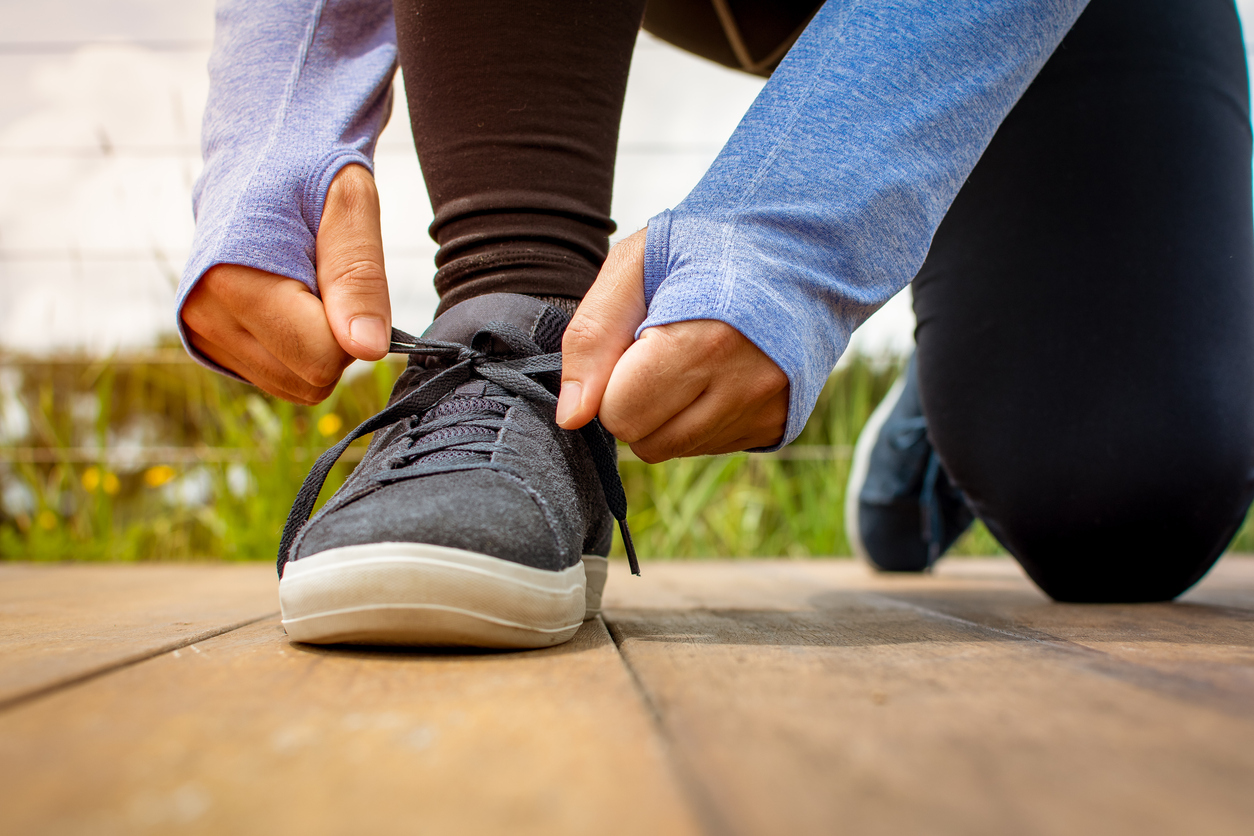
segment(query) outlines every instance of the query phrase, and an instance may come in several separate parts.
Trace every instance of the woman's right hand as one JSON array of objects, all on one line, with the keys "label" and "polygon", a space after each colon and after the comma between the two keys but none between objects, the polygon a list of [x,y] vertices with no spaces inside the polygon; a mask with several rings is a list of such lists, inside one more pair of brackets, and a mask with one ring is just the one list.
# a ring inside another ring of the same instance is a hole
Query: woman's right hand
[{"label": "woman's right hand", "polygon": [[183,305],[182,318],[193,346],[209,358],[273,395],[301,404],[317,404],[330,394],[345,368],[355,359],[378,360],[386,355],[390,345],[391,317],[381,238],[379,200],[373,177],[363,166],[349,164],[338,173],[330,186],[316,239],[316,270],[321,299],[310,292],[303,282],[232,263],[215,265],[202,276]]}]

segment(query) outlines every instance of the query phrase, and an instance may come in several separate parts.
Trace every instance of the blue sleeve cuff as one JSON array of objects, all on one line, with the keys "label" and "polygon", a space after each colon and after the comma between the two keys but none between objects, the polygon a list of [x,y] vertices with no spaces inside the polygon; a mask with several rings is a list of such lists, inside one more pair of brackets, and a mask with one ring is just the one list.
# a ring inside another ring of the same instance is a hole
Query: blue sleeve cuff
[{"label": "blue sleeve cuff", "polygon": [[370,169],[374,145],[390,114],[397,53],[394,12],[388,0],[287,0],[281,3],[258,3],[251,0],[217,0],[214,44],[208,66],[210,84],[201,135],[205,167],[193,191],[193,207],[197,222],[193,247],[176,295],[176,320],[184,345],[196,360],[217,371],[224,371],[192,348],[181,316],[188,294],[207,270],[216,264],[233,263],[296,279],[317,294],[314,241],[331,181],[345,165],[356,163]]},{"label": "blue sleeve cuff", "polygon": [[[684,321],[707,319],[721,321],[732,326],[769,356],[787,376],[790,384],[788,418],[781,444],[757,452],[776,450],[794,441],[800,434],[837,359],[847,345],[851,331],[831,315],[830,308],[794,286],[761,284],[735,271],[736,259],[726,259],[721,273],[707,271],[706,265],[671,255],[678,252],[672,245],[671,234],[676,215],[667,211],[650,220],[645,244],[645,291],[649,314],[636,333],[637,339],[646,328]],[[707,241],[721,232],[713,228],[704,231]]]},{"label": "blue sleeve cuff", "polygon": [[[201,365],[236,379],[243,379],[210,360],[191,344],[182,312],[188,296],[205,272],[217,264],[238,264],[300,281],[315,295],[319,294],[314,257],[316,236],[330,185],[336,175],[347,165],[358,164],[373,172],[372,160],[354,148],[341,148],[328,153],[309,170],[313,173],[306,178],[298,174],[275,174],[262,178],[269,187],[251,192],[228,210],[209,211],[197,227],[191,255],[182,275],[176,296],[176,322],[181,341],[188,353]],[[289,184],[306,183],[303,189]]]}]

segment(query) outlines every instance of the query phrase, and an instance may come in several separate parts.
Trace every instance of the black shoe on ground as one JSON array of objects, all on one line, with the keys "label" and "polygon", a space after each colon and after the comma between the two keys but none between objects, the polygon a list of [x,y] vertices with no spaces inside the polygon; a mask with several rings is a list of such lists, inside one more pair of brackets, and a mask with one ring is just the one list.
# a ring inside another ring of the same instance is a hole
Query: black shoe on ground
[{"label": "black shoe on ground", "polygon": [[869,418],[856,443],[845,503],[845,524],[847,537],[855,554],[880,571],[917,572],[929,569],[975,520],[960,491],[953,486],[929,440],[919,394],[915,357],[911,357],[907,368]]},{"label": "black shoe on ground", "polygon": [[[584,620],[598,614],[615,518],[620,522],[634,572],[635,559],[625,525],[626,501],[617,472],[615,440],[595,421],[576,433],[557,428],[554,418],[566,314],[532,297],[494,293],[460,303],[438,318],[420,340],[396,331],[392,350],[412,355],[386,407],[320,458],[302,487],[285,528],[278,562],[283,623],[291,639],[302,642],[469,646],[511,648],[544,647],[569,640]],[[316,516],[308,518],[328,471],[350,441],[374,431],[367,453],[348,480]]]}]

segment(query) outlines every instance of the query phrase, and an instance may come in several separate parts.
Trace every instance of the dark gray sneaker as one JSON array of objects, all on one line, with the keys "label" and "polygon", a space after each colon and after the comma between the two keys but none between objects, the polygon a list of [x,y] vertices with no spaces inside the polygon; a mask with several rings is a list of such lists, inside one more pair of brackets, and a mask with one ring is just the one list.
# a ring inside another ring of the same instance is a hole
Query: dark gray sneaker
[{"label": "dark gray sneaker", "polygon": [[[467,646],[521,648],[550,646],[569,640],[584,620],[598,614],[615,518],[620,523],[633,572],[639,572],[625,523],[626,501],[617,471],[614,439],[595,421],[576,433],[560,429],[554,419],[566,314],[527,295],[493,294],[462,302],[438,318],[420,340],[396,331],[392,350],[412,355],[386,407],[320,458],[302,487],[285,527],[278,563],[283,623],[291,639],[304,642]],[[375,433],[362,463],[314,519],[307,519],[327,474],[349,442],[371,432]]]},{"label": "dark gray sneaker", "polygon": [[845,500],[846,535],[855,554],[880,571],[915,572],[928,570],[975,520],[961,492],[952,483],[929,439],[918,388],[916,361],[912,355],[907,368],[869,418],[856,443]]}]

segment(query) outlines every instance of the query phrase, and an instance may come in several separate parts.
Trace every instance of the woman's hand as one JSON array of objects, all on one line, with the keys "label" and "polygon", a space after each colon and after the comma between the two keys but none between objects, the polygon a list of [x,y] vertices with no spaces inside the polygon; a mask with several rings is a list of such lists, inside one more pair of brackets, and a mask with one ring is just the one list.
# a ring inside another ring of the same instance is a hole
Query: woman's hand
[{"label": "woman's hand", "polygon": [[565,429],[576,429],[599,415],[604,426],[646,462],[659,462],[675,457],[729,452],[774,445],[783,438],[788,409],[789,384],[786,375],[764,352],[729,324],[713,320],[686,321],[646,329],[637,342],[633,335],[646,316],[643,289],[643,263],[645,236],[643,229],[619,243],[610,253],[598,277],[567,328],[563,342],[563,379],[556,420]]},{"label": "woman's hand", "polygon": [[320,402],[330,394],[343,371],[354,359],[377,360],[385,356],[390,345],[391,322],[390,305],[383,258],[378,196],[372,176],[363,166],[348,165],[336,175],[329,190],[316,240],[316,267],[321,300],[298,281],[240,265],[220,264],[207,271],[190,293],[181,313],[193,346],[216,363],[240,375],[270,394],[305,405]]}]

